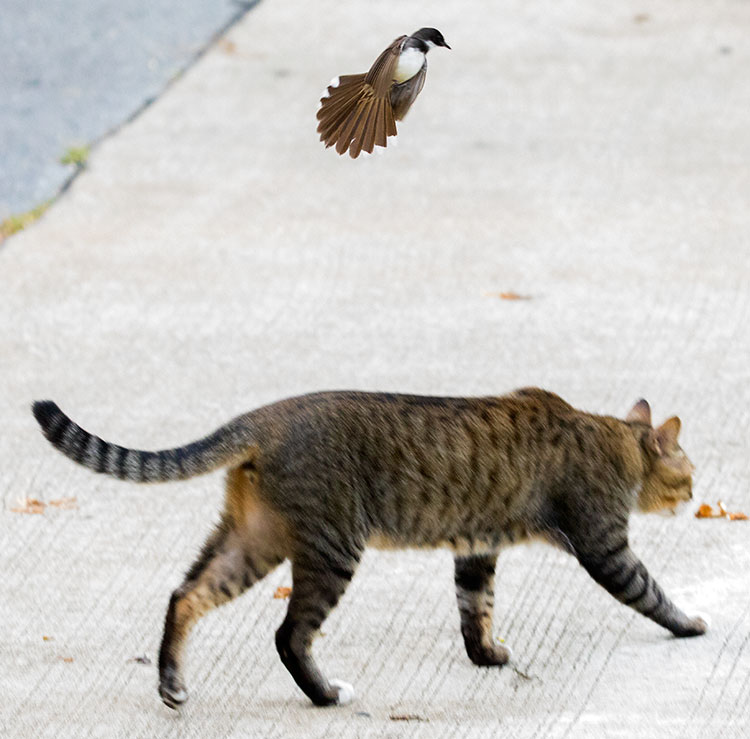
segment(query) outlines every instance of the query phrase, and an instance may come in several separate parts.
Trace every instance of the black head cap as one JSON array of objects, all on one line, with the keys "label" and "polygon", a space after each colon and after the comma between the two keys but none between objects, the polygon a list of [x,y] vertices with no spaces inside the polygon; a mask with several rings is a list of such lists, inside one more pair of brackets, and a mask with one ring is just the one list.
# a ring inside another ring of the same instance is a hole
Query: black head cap
[{"label": "black head cap", "polygon": [[434,28],[425,27],[420,29],[411,35],[411,38],[418,39],[426,43],[430,42],[436,46],[444,47],[449,49],[451,48],[446,42],[441,32]]}]

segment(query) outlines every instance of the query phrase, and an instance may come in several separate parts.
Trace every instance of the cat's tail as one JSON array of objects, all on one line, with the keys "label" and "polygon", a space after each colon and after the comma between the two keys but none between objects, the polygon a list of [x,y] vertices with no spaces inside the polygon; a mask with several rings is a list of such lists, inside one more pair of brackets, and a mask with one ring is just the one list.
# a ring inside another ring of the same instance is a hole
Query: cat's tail
[{"label": "cat's tail", "polygon": [[226,465],[239,463],[252,457],[257,449],[247,417],[239,417],[205,437],[181,447],[157,451],[146,451],[131,449],[107,442],[83,429],[71,420],[53,401],[34,401],[32,408],[35,417],[48,441],[56,448],[72,460],[96,472],[107,474],[119,479],[137,482],[160,482],[185,479],[212,471]]}]

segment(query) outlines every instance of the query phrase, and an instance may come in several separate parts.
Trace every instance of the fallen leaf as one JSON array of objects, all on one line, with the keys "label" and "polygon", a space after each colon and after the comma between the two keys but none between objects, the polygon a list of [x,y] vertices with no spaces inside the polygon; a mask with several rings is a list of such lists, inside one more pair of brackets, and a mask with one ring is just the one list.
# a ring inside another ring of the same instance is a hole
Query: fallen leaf
[{"label": "fallen leaf", "polygon": [[713,512],[712,508],[709,504],[701,504],[698,510],[695,514],[695,518],[709,518],[716,517]]},{"label": "fallen leaf", "polygon": [[74,661],[73,657],[61,657],[63,656],[59,657],[60,660],[66,663],[71,663]]},{"label": "fallen leaf", "polygon": [[499,298],[503,300],[515,301],[522,300],[531,300],[533,296],[519,294],[513,291],[508,291],[504,292],[497,292],[499,293],[492,292],[484,293],[485,296],[490,297],[494,297]]},{"label": "fallen leaf", "polygon": [[224,39],[218,43],[221,50],[230,55],[235,54],[237,49],[236,45],[232,40]]},{"label": "fallen leaf", "polygon": [[43,641],[47,642],[55,640],[52,638],[54,637],[44,635],[42,637]]},{"label": "fallen leaf", "polygon": [[503,292],[499,293],[499,297],[504,300],[527,300],[531,299],[531,296],[518,294],[512,291],[507,292]]},{"label": "fallen leaf", "polygon": [[276,590],[273,596],[274,599],[287,599],[291,595],[292,589],[291,587],[279,586]]},{"label": "fallen leaf", "polygon": [[49,501],[48,505],[61,509],[67,510],[76,509],[77,507],[77,497],[69,497]]},{"label": "fallen leaf", "polygon": [[25,498],[19,500],[19,507],[13,508],[10,510],[15,513],[34,514],[42,514],[46,506],[44,502],[34,498]]},{"label": "fallen leaf", "polygon": [[714,513],[712,507],[707,504],[700,504],[698,511],[694,514],[698,518],[727,518],[732,521],[737,520],[748,520],[748,516],[741,512],[729,512],[722,500],[717,502],[718,509],[718,513]]}]

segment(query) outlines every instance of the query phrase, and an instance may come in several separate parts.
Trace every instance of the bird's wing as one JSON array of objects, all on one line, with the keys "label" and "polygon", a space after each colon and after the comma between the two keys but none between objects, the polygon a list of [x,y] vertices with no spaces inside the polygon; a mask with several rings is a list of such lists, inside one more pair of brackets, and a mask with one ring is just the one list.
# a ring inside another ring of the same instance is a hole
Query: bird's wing
[{"label": "bird's wing", "polygon": [[423,88],[426,79],[427,63],[426,59],[419,72],[410,79],[400,84],[393,85],[390,92],[390,100],[395,120],[402,120],[412,105]]},{"label": "bird's wing", "polygon": [[396,38],[389,47],[383,51],[373,64],[367,74],[365,80],[370,85],[371,85],[376,96],[381,97],[387,97],[395,78],[395,72],[402,46],[407,37],[406,35]]},{"label": "bird's wing", "polygon": [[321,99],[321,107],[316,115],[319,121],[318,130],[327,147],[335,144],[338,154],[344,154],[348,148],[351,158],[356,158],[363,149],[371,154],[375,145],[386,147],[387,137],[396,135],[397,131],[390,101],[390,93],[401,48],[406,36],[401,36],[392,43],[376,60],[367,74],[342,76],[336,85],[328,86],[327,96]]}]

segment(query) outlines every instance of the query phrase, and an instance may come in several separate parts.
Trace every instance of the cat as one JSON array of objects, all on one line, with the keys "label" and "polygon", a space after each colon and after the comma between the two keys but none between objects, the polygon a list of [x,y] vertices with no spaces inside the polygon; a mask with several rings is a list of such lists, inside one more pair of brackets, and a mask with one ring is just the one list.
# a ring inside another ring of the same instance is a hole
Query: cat
[{"label": "cat", "polygon": [[501,547],[534,537],[543,539],[573,554],[592,578],[616,598],[681,638],[705,633],[708,624],[700,617],[691,618],[674,606],[628,545],[629,512],[671,510],[692,497],[692,465],[677,443],[681,422],[676,416],[654,429],[648,402],[639,400],[624,420],[578,411],[557,395],[537,388],[525,388],[500,397],[454,398],[345,391],[316,393],[283,400],[242,415],[200,440],[178,448],[153,452],[127,449],[104,441],[78,427],[51,401],[35,402],[32,410],[47,439],[68,457],[92,470],[135,482],[180,480],[228,466],[225,504],[221,519],[169,603],[159,657],[159,692],[165,704],[174,709],[188,699],[181,668],[186,637],[205,612],[240,595],[287,558],[291,560],[293,586],[285,619],[276,633],[278,655],[300,688],[317,706],[345,703],[353,697],[352,685],[324,677],[311,656],[312,639],[352,578],[365,547],[449,547],[453,552],[460,625],[467,656],[478,666],[504,665],[510,652],[492,638],[493,586],[496,558]]}]

